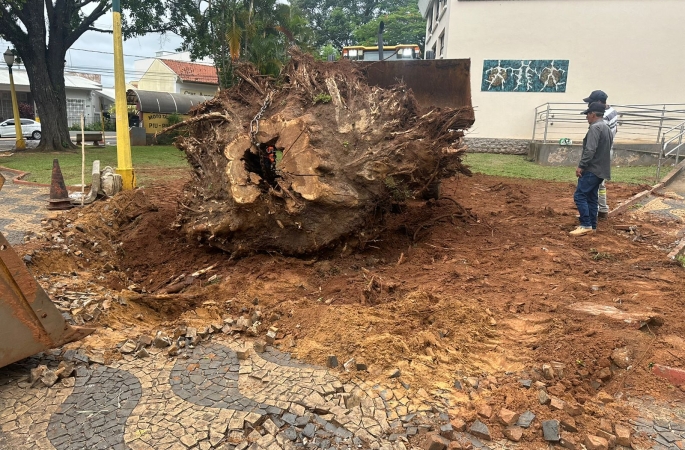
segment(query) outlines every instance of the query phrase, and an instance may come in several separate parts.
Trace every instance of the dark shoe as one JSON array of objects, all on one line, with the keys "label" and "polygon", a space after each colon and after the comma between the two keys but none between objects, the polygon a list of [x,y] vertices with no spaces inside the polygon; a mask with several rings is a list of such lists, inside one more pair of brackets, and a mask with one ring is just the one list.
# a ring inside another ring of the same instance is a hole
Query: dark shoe
[{"label": "dark shoe", "polygon": [[608,212],[598,212],[598,219],[603,220],[607,220],[608,218]]}]

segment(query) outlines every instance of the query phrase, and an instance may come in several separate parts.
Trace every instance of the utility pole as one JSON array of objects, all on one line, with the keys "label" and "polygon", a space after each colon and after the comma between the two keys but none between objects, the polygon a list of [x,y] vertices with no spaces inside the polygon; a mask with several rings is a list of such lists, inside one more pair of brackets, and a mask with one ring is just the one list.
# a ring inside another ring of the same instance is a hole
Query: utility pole
[{"label": "utility pole", "polygon": [[117,142],[117,167],[116,172],[122,176],[122,188],[125,190],[131,190],[135,188],[136,182],[132,164],[127,103],[126,97],[123,56],[123,45],[121,21],[121,0],[113,0],[112,6],[113,18],[113,36],[114,58],[116,124]]},{"label": "utility pole", "polygon": [[384,59],[383,37],[384,27],[384,22],[380,21],[378,32],[378,43],[379,61],[383,61]]},{"label": "utility pole", "polygon": [[7,51],[3,55],[9,70],[10,85],[11,91],[11,97],[13,108],[13,112],[15,125],[16,141],[15,147],[17,151],[26,149],[26,144],[22,134],[21,122],[13,77],[12,66],[14,64],[15,58],[14,54],[8,47]]}]

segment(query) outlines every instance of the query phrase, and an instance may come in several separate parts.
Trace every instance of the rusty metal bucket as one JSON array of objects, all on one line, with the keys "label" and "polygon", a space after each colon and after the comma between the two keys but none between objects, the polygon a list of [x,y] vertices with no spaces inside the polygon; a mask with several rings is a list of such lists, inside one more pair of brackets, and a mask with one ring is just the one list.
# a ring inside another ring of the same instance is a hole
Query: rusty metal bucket
[{"label": "rusty metal bucket", "polygon": [[[42,288],[27,269],[23,262],[9,244],[5,237],[0,232],[0,367],[38,353],[82,338],[92,333],[94,329],[73,327],[68,324]],[[0,174],[0,189],[5,179]]]}]

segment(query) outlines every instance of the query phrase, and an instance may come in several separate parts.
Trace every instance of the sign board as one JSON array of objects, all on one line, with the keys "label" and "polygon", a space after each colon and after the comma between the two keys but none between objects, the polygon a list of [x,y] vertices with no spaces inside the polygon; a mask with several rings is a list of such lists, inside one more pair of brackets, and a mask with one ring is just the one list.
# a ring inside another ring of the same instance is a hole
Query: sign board
[{"label": "sign board", "polygon": [[[153,134],[160,131],[170,125],[169,124],[167,118],[170,114],[162,113],[143,113],[143,126],[145,129],[147,134]],[[184,120],[188,119],[191,116],[187,115],[180,115],[181,119]]]}]

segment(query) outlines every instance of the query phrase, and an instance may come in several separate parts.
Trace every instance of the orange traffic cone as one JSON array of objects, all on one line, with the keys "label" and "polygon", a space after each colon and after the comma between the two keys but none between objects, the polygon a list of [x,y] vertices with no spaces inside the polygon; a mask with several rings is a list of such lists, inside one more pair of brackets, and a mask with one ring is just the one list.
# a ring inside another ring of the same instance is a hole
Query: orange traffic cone
[{"label": "orange traffic cone", "polygon": [[70,209],[72,206],[59,164],[58,159],[54,159],[52,173],[50,191],[50,195],[48,209],[53,210],[61,210]]}]

